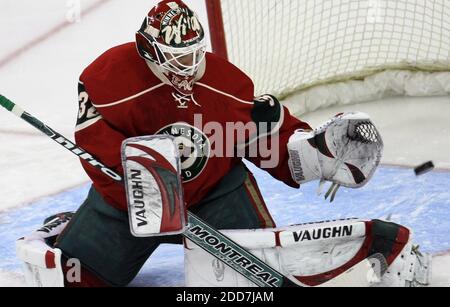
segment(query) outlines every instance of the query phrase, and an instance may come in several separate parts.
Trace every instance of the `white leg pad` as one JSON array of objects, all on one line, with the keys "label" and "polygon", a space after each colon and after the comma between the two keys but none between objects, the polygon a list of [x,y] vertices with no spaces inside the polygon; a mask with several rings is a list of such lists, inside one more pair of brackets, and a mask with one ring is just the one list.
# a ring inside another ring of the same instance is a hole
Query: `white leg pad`
[{"label": "white leg pad", "polygon": [[64,274],[62,269],[61,258],[62,253],[61,250],[49,247],[44,241],[38,240],[31,240],[21,239],[16,242],[16,250],[18,258],[23,261],[23,265],[27,286],[32,287],[64,287]]},{"label": "white leg pad", "polygon": [[409,242],[405,247],[401,253],[391,265],[383,277],[381,283],[376,286],[383,287],[415,287],[430,286],[432,279],[432,256],[428,254],[419,255],[413,251],[413,243]]}]

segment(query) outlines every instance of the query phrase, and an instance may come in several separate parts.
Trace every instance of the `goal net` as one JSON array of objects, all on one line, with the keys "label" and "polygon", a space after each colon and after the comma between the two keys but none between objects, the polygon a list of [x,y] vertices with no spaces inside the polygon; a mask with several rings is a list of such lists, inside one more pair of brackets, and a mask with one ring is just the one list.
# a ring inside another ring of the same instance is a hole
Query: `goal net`
[{"label": "goal net", "polygon": [[318,85],[329,84],[347,80],[360,80],[385,70],[408,70],[434,72],[450,71],[450,0],[272,0],[207,0],[213,45],[213,49],[243,70],[254,80],[257,94],[270,93],[285,98]]}]

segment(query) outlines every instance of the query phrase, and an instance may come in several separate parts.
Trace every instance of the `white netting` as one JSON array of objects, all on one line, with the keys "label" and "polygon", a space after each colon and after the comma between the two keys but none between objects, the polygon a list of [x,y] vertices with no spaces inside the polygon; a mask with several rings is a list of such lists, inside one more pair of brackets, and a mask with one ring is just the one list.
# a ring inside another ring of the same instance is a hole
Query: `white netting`
[{"label": "white netting", "polygon": [[248,0],[222,0],[222,6],[229,59],[251,76],[255,83],[257,94],[272,93],[283,98],[308,87],[327,82],[367,76],[386,68],[450,71],[450,0]]}]

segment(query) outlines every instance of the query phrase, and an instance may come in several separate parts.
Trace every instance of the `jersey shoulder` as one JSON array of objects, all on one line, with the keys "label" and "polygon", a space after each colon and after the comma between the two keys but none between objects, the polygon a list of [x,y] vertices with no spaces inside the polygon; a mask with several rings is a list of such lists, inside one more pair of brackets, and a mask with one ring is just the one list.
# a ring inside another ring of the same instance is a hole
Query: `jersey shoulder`
[{"label": "jersey shoulder", "polygon": [[230,62],[212,53],[206,53],[206,70],[204,75],[198,82],[214,89],[247,101],[252,101],[254,97],[254,84],[250,77],[237,67]]},{"label": "jersey shoulder", "polygon": [[134,43],[127,43],[113,48],[105,52],[85,69],[80,77],[80,81],[84,86],[93,102],[99,105],[113,103],[137,94],[162,82],[152,73],[144,59],[139,56]]}]

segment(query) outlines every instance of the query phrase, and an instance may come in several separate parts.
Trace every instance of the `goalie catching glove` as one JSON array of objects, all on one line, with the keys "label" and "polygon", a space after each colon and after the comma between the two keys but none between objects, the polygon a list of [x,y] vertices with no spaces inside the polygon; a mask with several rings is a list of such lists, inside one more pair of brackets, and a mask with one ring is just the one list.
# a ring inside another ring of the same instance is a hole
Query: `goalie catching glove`
[{"label": "goalie catching glove", "polygon": [[361,113],[347,113],[337,115],[319,128],[313,131],[298,130],[290,139],[288,146],[290,159],[289,164],[293,178],[297,183],[302,184],[316,180],[333,182],[333,184],[326,197],[331,196],[332,202],[339,187],[359,188],[365,185],[372,177],[380,163],[383,149],[383,141],[378,131],[368,115]]}]

